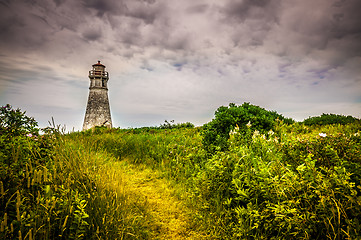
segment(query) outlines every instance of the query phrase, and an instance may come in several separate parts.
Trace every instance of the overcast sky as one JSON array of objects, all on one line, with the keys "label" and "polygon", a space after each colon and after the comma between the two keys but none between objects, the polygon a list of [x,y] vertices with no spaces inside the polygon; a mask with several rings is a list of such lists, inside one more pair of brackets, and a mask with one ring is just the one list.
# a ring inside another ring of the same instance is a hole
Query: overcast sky
[{"label": "overcast sky", "polygon": [[0,105],[8,104],[26,111],[38,121],[41,127],[46,127],[52,116],[57,124],[65,124],[68,129],[80,130],[83,122],[89,89],[88,70],[99,60],[105,65],[110,75],[109,84],[109,97],[114,127],[123,127],[158,126],[165,121],[190,122],[200,126],[212,119],[215,110],[221,105],[248,102],[298,120],[324,113],[333,113],[361,117],[361,0],[143,0],[0,0]]}]

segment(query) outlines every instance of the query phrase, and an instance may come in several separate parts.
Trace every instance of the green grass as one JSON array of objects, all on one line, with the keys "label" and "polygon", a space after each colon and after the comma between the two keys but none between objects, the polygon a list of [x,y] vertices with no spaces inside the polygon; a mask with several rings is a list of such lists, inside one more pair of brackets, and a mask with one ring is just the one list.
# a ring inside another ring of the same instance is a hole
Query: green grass
[{"label": "green grass", "polygon": [[356,239],[361,237],[361,189],[360,185],[361,175],[361,127],[359,123],[343,125],[307,126],[297,123],[288,126],[278,122],[273,132],[262,135],[253,132],[246,144],[241,134],[234,130],[228,141],[229,150],[215,152],[211,155],[203,149],[201,128],[102,130],[65,134],[46,134],[42,140],[23,137],[6,142],[8,149],[1,166],[0,199],[1,208],[0,215],[1,228],[0,237],[4,239],[203,239]]}]

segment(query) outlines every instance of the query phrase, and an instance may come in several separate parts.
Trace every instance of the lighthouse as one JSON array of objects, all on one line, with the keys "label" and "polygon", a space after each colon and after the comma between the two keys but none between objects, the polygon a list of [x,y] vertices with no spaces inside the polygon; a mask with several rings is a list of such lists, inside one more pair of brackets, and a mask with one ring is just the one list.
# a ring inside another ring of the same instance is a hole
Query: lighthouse
[{"label": "lighthouse", "polygon": [[105,126],[111,129],[112,125],[111,116],[108,95],[108,85],[109,75],[107,71],[105,71],[105,66],[98,61],[98,63],[92,65],[92,70],[89,71],[89,77],[90,81],[89,94],[86,110],[83,126],[83,130],[87,130],[92,128],[96,126]]}]

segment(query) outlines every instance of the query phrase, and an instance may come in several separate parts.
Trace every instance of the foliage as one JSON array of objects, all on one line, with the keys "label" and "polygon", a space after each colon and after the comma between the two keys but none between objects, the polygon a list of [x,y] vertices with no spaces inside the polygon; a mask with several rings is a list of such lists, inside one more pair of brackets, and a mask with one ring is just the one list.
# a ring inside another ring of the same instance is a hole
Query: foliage
[{"label": "foliage", "polygon": [[2,125],[5,129],[0,136],[0,231],[0,239],[66,239],[103,238],[114,239],[118,238],[127,239],[137,236],[141,238],[148,238],[149,234],[139,216],[146,216],[146,211],[142,209],[144,204],[124,197],[120,191],[110,187],[103,187],[105,182],[116,182],[108,168],[104,167],[108,158],[106,154],[102,155],[82,148],[80,138],[74,143],[69,137],[65,137],[55,126],[44,129],[45,135],[33,135],[39,131],[33,127],[37,125],[32,118],[28,117],[19,110],[14,110],[8,105],[2,108]]},{"label": "foliage", "polygon": [[27,134],[32,135],[36,135],[38,134],[37,123],[34,118],[26,116],[25,112],[23,112],[19,109],[13,109],[11,105],[7,104],[7,105],[1,107],[0,110],[0,134],[3,135],[18,136]]},{"label": "foliage", "polygon": [[334,114],[326,114],[324,113],[320,116],[310,117],[304,120],[303,123],[308,126],[317,125],[339,124],[343,124],[343,125],[356,122],[361,120],[351,116],[338,115]]},{"label": "foliage", "polygon": [[[228,152],[218,152],[208,161],[204,170],[199,173],[196,185],[197,192],[202,200],[207,202],[203,210],[212,214],[213,222],[220,229],[219,238],[226,239],[359,239],[361,230],[361,197],[360,178],[361,174],[360,143],[360,125],[336,126],[328,126],[311,129],[296,124],[289,126],[278,123],[275,127],[278,133],[270,132],[265,134],[255,131],[249,145],[242,144],[237,137],[241,132],[234,133],[229,140],[230,147]],[[306,134],[301,135],[297,132],[301,127]]]},{"label": "foliage", "polygon": [[[147,207],[147,202],[138,198],[137,193],[128,191],[115,167],[122,163],[131,164],[135,168],[149,168],[150,172],[160,172],[177,190],[178,197],[193,211],[194,228],[208,232],[207,239],[359,239],[361,231],[361,125],[358,121],[348,124],[318,125],[307,126],[302,123],[292,123],[275,113],[246,103],[238,107],[232,104],[228,107],[222,107],[217,110],[215,119],[203,128],[183,128],[97,129],[80,133],[62,134],[55,128],[48,128],[45,135],[28,136],[26,131],[19,135],[1,134],[0,209],[0,239],[155,239],[157,231]],[[216,136],[208,135],[212,131],[219,131]],[[209,147],[203,147],[209,142]]]},{"label": "foliage", "polygon": [[2,217],[0,237],[12,239],[24,232],[32,236],[33,228],[25,227],[30,225],[29,221],[35,221],[32,209],[40,202],[34,202],[34,197],[41,192],[43,192],[41,183],[47,182],[48,178],[48,172],[47,163],[50,159],[51,154],[50,150],[52,142],[47,135],[39,136],[39,131],[36,127],[37,123],[34,118],[26,116],[20,109],[14,109],[8,104],[5,106],[1,107],[0,116],[1,121],[0,128],[0,183],[1,187],[0,206],[0,218]]},{"label": "foliage", "polygon": [[[165,176],[175,182],[194,212],[194,220],[205,228],[213,239],[318,239],[337,238],[352,239],[360,237],[360,187],[360,143],[360,134],[361,128],[359,124],[337,125],[318,127],[308,127],[300,123],[289,125],[277,120],[272,129],[267,132],[236,127],[231,132],[227,141],[230,148],[226,151],[219,151],[212,155],[206,154],[201,144],[202,128],[188,129],[137,129],[119,130],[115,133],[107,133],[92,136],[92,142],[98,150],[104,150],[122,161],[129,161],[136,165],[145,164],[151,168],[161,170]],[[248,140],[243,137],[246,132]]]},{"label": "foliage", "polygon": [[178,128],[176,129],[185,128],[194,128],[194,125],[193,124],[189,122],[183,123],[179,123],[175,124],[174,121],[174,120],[169,121],[165,120],[165,123],[160,125],[159,128],[162,129],[171,129]]},{"label": "foliage", "polygon": [[236,128],[240,131],[245,143],[247,143],[250,139],[251,134],[255,129],[262,133],[266,133],[273,128],[277,120],[282,120],[286,123],[290,124],[294,121],[291,119],[285,118],[274,111],[268,111],[260,107],[247,103],[243,103],[240,107],[232,103],[227,107],[223,106],[219,107],[215,113],[215,118],[210,122],[204,125],[203,140],[203,145],[209,154],[219,150],[223,151],[228,149],[228,139],[232,129]]}]

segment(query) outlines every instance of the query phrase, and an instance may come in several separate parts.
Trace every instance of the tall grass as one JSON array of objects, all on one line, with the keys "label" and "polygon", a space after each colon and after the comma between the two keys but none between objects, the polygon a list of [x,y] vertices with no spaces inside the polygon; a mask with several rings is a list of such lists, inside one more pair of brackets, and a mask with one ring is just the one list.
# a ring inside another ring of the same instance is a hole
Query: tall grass
[{"label": "tall grass", "polygon": [[186,202],[193,215],[193,229],[205,231],[208,239],[357,239],[361,237],[361,190],[360,186],[361,172],[361,128],[359,123],[345,125],[305,126],[298,123],[288,126],[278,122],[274,130],[267,133],[250,132],[246,142],[237,128],[230,132],[228,151],[218,151],[211,155],[203,150],[201,128],[184,129],[102,130],[68,134],[60,134],[56,130],[41,137],[20,136],[11,140],[0,138],[7,142],[6,149],[2,152],[0,191],[0,239],[157,239],[159,233],[148,202],[127,186],[122,176],[122,164],[138,169],[146,168],[171,182],[176,189],[180,201]]},{"label": "tall grass", "polygon": [[[205,153],[202,148],[200,130],[198,127],[193,129],[177,129],[155,130],[140,132],[132,130],[127,130],[109,131],[105,130],[103,134],[98,134],[85,136],[90,133],[82,133],[83,139],[91,139],[91,141],[83,142],[88,148],[90,143],[98,150],[103,150],[110,154],[119,160],[126,160],[133,164],[145,164],[152,168],[162,170],[164,175],[182,182],[187,181],[183,178],[191,177],[200,166],[204,164],[205,158]],[[74,138],[77,138],[78,134],[74,134]]]},{"label": "tall grass", "polygon": [[[58,178],[59,182],[63,184],[70,184],[66,188],[73,189],[77,189],[86,202],[87,206],[85,207],[87,218],[84,218],[87,224],[87,229],[86,234],[90,237],[96,237],[112,239],[119,238],[125,239],[140,238],[148,238],[150,234],[147,229],[149,222],[145,221],[147,213],[146,204],[128,195],[123,183],[121,177],[112,166],[114,158],[103,150],[94,147],[94,143],[89,139],[79,139],[75,140],[67,138],[59,142],[55,149],[56,154],[54,158],[56,168],[62,171],[62,178]],[[81,142],[86,145],[79,144]]]},{"label": "tall grass", "polygon": [[19,239],[82,239],[86,238],[97,239],[147,239],[152,237],[150,230],[151,220],[147,215],[147,203],[129,194],[120,177],[113,168],[111,163],[115,161],[113,156],[100,149],[96,149],[89,139],[78,138],[75,140],[70,137],[59,134],[50,134],[47,140],[51,145],[51,151],[43,158],[39,157],[39,148],[30,148],[31,154],[24,158],[20,157],[24,149],[15,146],[11,160],[23,164],[20,168],[21,173],[14,181],[19,182],[10,189],[8,184],[1,181],[1,196],[0,200],[2,204],[0,238]]},{"label": "tall grass", "polygon": [[251,133],[250,139],[245,142],[241,134],[234,130],[229,140],[230,150],[223,152],[217,152],[211,157],[202,149],[200,129],[196,129],[135,132],[131,130],[123,130],[90,136],[98,149],[104,149],[120,160],[126,160],[134,164],[145,164],[151,168],[159,170],[178,187],[180,196],[185,196],[194,213],[193,218],[212,238],[225,239],[261,239],[265,238],[284,239],[296,238],[309,239],[351,239],[359,237],[361,211],[360,192],[361,161],[360,156],[360,124],[315,126],[309,127],[299,124],[288,126],[278,122],[274,132],[263,134],[256,132]]}]

